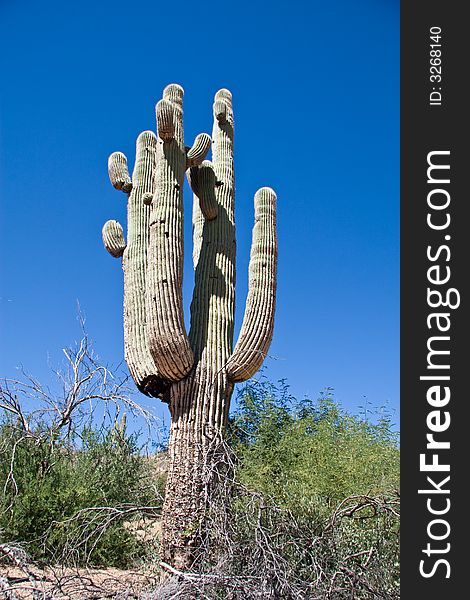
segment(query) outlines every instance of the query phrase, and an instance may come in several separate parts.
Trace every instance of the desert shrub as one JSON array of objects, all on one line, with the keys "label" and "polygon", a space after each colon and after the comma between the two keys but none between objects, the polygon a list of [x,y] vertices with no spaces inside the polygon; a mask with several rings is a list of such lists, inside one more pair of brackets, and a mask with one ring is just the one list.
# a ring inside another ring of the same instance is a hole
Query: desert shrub
[{"label": "desert shrub", "polygon": [[139,433],[128,433],[125,416],[138,414],[151,424],[151,415],[132,400],[131,390],[126,386],[126,378],[114,375],[96,359],[85,333],[83,339],[72,348],[64,349],[64,366],[56,372],[59,384],[51,389],[24,372],[22,379],[0,381],[0,542],[21,546],[35,559],[62,563],[125,566],[147,552],[141,533],[137,534],[137,520],[157,517],[162,498],[162,476],[154,477],[149,461],[142,451]]},{"label": "desert shrub", "polygon": [[131,530],[123,526],[127,513],[132,520],[134,506],[149,506],[155,503],[154,490],[149,484],[149,475],[144,458],[139,454],[138,434],[131,435],[110,425],[99,430],[88,425],[67,439],[51,436],[47,430],[34,432],[34,436],[26,436],[7,418],[0,426],[0,479],[6,483],[0,499],[0,528],[3,538],[10,542],[26,544],[29,553],[36,559],[73,558],[74,562],[101,565],[127,566],[131,560],[142,555],[143,547]]},{"label": "desert shrub", "polygon": [[[235,454],[236,483],[232,502],[234,553],[231,564],[232,574],[245,577],[243,585],[248,585],[247,576],[258,577],[259,585],[280,597],[321,598],[339,600],[353,597],[358,600],[374,597],[393,599],[399,597],[399,439],[388,414],[381,412],[373,418],[349,414],[340,407],[329,390],[316,401],[294,399],[284,381],[278,386],[262,381],[248,384],[240,391],[237,408],[231,419],[231,444]],[[246,587],[244,597],[249,597]]]},{"label": "desert shrub", "polygon": [[298,516],[315,521],[325,519],[338,504],[351,495],[377,495],[391,493],[399,487],[399,454],[397,434],[392,430],[390,417],[384,413],[375,421],[346,413],[328,391],[315,402],[308,399],[297,400],[291,396],[284,382],[277,388],[268,382],[245,385],[239,396],[237,409],[232,418],[232,440],[239,462],[238,476],[241,482],[273,499],[278,506],[288,509]]}]

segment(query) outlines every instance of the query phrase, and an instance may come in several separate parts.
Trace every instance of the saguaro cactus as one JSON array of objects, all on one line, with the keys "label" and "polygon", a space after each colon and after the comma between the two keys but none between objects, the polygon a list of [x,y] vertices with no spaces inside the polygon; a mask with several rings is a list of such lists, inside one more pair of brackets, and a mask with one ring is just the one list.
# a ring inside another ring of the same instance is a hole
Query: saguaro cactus
[{"label": "saguaro cactus", "polygon": [[[234,384],[250,378],[261,366],[272,339],[275,307],[277,254],[276,223],[276,195],[270,187],[261,188],[254,196],[255,217],[249,272],[249,289],[244,318],[238,341],[233,350],[236,243],[235,239],[233,138],[234,124],[231,93],[223,88],[215,94],[212,139],[206,134],[199,134],[191,148],[184,146],[183,125],[183,89],[172,83],[166,87],[156,109],[158,137],[151,132],[144,132],[138,137],[136,162],[132,178],[128,174],[126,157],[117,151],[109,158],[109,175],[113,185],[128,195],[128,240],[125,244],[122,227],[115,221],[108,221],[102,230],[105,248],[115,257],[122,256],[124,275],[124,307],[125,357],[135,383],[143,393],[161,398],[168,403],[172,419],[169,446],[169,468],[163,512],[162,558],[177,568],[188,568],[198,545],[198,533],[204,525],[206,480],[203,467],[223,439]],[[189,335],[185,330],[182,299],[183,244],[183,185],[185,171],[193,193],[193,257],[195,276]],[[212,142],[212,162],[204,160]]]}]

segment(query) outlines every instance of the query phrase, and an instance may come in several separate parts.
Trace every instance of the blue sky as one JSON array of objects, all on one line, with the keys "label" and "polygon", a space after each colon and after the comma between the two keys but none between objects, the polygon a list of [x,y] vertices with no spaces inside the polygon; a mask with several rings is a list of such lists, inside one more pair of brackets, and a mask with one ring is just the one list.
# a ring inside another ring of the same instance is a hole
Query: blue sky
[{"label": "blue sky", "polygon": [[[278,198],[279,272],[275,334],[265,372],[270,379],[288,378],[293,394],[314,396],[330,385],[344,406],[355,411],[365,400],[398,410],[399,395],[399,4],[397,0],[261,1],[182,3],[109,0],[68,3],[52,1],[4,0],[0,3],[2,80],[0,99],[0,376],[13,377],[19,364],[47,383],[63,349],[81,336],[76,320],[78,299],[97,352],[107,364],[120,364],[123,354],[122,307],[122,273],[119,261],[112,259],[101,245],[101,227],[108,218],[125,223],[125,196],[112,189],[107,176],[107,156],[116,149],[124,152],[133,165],[135,139],[141,130],[154,129],[154,107],[167,83],[178,82],[185,88],[185,135],[190,142],[199,131],[211,132],[213,93],[223,86],[233,91],[236,126],[237,311],[236,334],[243,318],[253,217],[253,193],[264,184],[275,188]],[[192,286],[190,196],[187,192],[185,281],[186,321]]]}]

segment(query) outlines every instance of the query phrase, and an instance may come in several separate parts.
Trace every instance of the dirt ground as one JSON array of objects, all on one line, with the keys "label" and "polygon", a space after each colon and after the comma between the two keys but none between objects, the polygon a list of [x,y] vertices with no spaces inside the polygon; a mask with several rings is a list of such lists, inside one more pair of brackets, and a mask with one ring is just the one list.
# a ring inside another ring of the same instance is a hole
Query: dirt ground
[{"label": "dirt ground", "polygon": [[108,599],[131,600],[138,597],[145,591],[155,586],[158,581],[158,576],[151,573],[143,573],[135,571],[125,571],[113,568],[103,569],[74,569],[57,567],[53,568],[49,567],[43,570],[35,567],[29,568],[30,576],[18,567],[0,566],[0,600],[40,600],[52,599],[57,600]]}]

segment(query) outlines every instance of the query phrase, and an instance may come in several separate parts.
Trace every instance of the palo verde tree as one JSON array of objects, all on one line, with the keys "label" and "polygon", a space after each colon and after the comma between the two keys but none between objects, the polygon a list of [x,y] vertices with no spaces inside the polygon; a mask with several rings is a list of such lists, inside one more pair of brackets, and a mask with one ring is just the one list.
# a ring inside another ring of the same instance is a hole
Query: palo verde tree
[{"label": "palo verde tree", "polygon": [[[214,120],[212,136],[199,134],[190,148],[185,146],[183,131],[183,88],[173,83],[165,88],[162,99],[156,104],[157,136],[151,131],[142,132],[137,139],[135,168],[130,178],[126,157],[118,151],[109,157],[109,176],[114,187],[128,195],[127,244],[121,226],[117,221],[108,221],[102,229],[105,248],[115,257],[122,256],[124,275],[124,310],[125,356],[131,375],[140,391],[168,403],[172,419],[169,444],[169,468],[163,512],[162,558],[176,568],[185,569],[191,565],[198,547],[207,509],[207,490],[217,485],[217,473],[208,473],[207,466],[222,446],[234,384],[251,378],[262,364],[272,339],[275,305],[277,257],[276,220],[276,195],[270,187],[258,189],[254,197],[255,215],[249,272],[249,288],[244,318],[238,341],[233,349],[236,251],[234,209],[235,193],[233,147],[234,124],[231,93],[223,88],[216,93],[213,108]],[[194,196],[193,209],[193,257],[195,276],[189,335],[185,330],[182,297],[183,262],[183,187],[185,171]],[[212,145],[212,163],[204,159]]]}]

